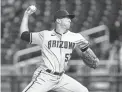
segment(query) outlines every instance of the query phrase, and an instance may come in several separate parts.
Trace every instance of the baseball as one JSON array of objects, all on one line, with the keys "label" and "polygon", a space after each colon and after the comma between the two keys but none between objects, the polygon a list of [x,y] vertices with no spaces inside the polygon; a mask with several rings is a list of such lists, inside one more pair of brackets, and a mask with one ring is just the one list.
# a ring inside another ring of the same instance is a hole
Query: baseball
[{"label": "baseball", "polygon": [[31,5],[30,8],[31,10],[36,11],[36,7],[33,5]]}]

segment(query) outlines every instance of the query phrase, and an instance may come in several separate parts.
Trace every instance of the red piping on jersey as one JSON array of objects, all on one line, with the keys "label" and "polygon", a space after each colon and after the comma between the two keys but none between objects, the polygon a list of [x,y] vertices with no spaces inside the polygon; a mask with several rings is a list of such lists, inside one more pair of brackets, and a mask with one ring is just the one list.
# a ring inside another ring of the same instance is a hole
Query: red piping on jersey
[{"label": "red piping on jersey", "polygon": [[[62,58],[62,54],[61,51],[62,53],[61,49],[63,48],[60,48],[60,52],[61,58],[60,56],[60,62],[62,61],[61,57]],[[58,64],[60,64],[59,67],[59,71],[60,73],[60,69],[61,63]],[[62,36],[61,34],[60,41],[62,41]]]}]

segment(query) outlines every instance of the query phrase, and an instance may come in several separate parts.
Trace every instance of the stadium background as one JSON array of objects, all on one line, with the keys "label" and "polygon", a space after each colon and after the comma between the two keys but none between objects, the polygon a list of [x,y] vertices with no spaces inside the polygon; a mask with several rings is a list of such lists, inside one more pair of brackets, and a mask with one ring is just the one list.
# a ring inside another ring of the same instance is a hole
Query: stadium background
[{"label": "stadium background", "polygon": [[[95,70],[88,67],[83,63],[82,62],[75,51],[74,51],[69,65],[67,69],[66,73],[82,83],[84,85],[91,91],[89,92],[122,92],[122,1],[120,0],[1,0],[1,92],[21,92],[24,88],[30,81],[33,73],[40,63],[39,64],[38,59],[40,62],[40,58],[34,58],[42,54],[40,50],[36,51],[29,52],[27,51],[29,50],[25,50],[22,52],[27,52],[17,57],[16,54],[19,51],[28,48],[35,47],[35,45],[31,45],[24,41],[20,40],[19,33],[19,29],[20,25],[23,15],[24,12],[28,6],[33,4],[37,6],[38,9],[35,14],[31,15],[29,19],[29,27],[31,32],[35,32],[46,29],[52,29],[54,25],[53,20],[53,14],[59,9],[67,9],[69,13],[72,13],[76,15],[76,17],[73,21],[71,28],[72,33],[73,32],[83,32],[91,28],[97,27],[101,25],[105,25],[107,28],[107,30],[104,30],[109,32],[108,39],[103,41],[99,43],[97,43],[93,40],[99,35],[100,36],[104,34],[100,33],[96,34],[89,36],[85,37],[90,41],[90,46],[98,57],[99,57],[100,61],[100,63],[99,67]],[[30,48],[29,51],[31,51]]]}]

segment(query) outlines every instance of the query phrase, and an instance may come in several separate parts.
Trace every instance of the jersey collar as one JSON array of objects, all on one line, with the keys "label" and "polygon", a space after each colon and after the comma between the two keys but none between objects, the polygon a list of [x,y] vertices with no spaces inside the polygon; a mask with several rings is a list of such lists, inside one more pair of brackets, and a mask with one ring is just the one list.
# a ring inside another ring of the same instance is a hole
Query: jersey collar
[{"label": "jersey collar", "polygon": [[55,31],[57,30],[53,29],[53,31],[52,35],[58,35],[56,34],[61,35],[65,34],[70,30],[68,30],[62,34],[61,34]]}]

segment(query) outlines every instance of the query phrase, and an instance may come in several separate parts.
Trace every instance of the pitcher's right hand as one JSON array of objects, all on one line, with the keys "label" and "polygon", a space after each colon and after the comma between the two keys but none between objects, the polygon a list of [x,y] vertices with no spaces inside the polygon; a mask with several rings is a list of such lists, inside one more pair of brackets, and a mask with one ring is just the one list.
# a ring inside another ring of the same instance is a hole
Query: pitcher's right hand
[{"label": "pitcher's right hand", "polygon": [[25,15],[30,15],[34,13],[34,11],[35,13],[37,9],[35,5],[32,5],[28,7],[25,12]]}]

